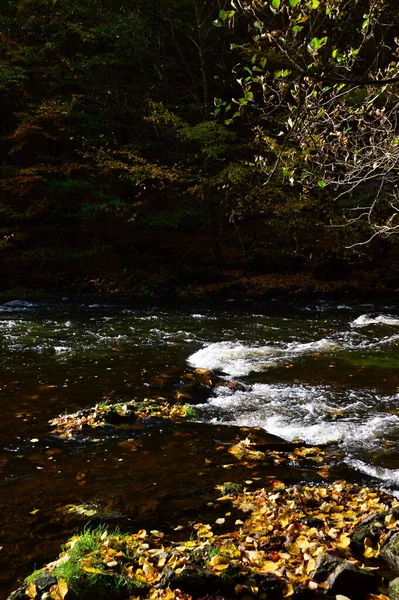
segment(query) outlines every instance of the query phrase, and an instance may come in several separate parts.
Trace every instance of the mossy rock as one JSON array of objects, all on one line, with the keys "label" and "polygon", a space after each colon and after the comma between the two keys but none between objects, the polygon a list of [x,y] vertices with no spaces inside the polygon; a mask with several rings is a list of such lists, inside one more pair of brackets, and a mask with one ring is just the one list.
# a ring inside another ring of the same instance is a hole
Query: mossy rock
[{"label": "mossy rock", "polygon": [[388,591],[389,595],[390,600],[399,600],[399,577],[397,577],[389,583]]},{"label": "mossy rock", "polygon": [[399,532],[395,532],[389,537],[387,541],[384,545],[381,550],[381,557],[387,564],[392,571],[397,575],[399,575]]}]

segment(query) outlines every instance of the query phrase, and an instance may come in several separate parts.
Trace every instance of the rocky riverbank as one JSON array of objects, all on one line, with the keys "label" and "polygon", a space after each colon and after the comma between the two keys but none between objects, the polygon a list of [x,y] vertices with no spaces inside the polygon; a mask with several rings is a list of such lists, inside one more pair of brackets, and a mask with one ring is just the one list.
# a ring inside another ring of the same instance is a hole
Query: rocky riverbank
[{"label": "rocky riverbank", "polygon": [[[394,497],[380,490],[335,479],[330,475],[333,459],[321,448],[296,445],[262,447],[245,439],[229,447],[230,455],[240,462],[248,477],[239,483],[227,481],[215,490],[215,499],[208,504],[212,518],[177,527],[171,532],[149,529],[122,533],[111,528],[109,523],[93,529],[87,528],[70,539],[57,559],[31,574],[22,586],[10,596],[10,600],[40,599],[73,600],[80,598],[139,599],[153,600],[234,599],[330,598],[344,596],[353,600],[394,600],[398,599],[399,553],[399,503]],[[293,485],[284,482],[284,466],[313,472],[316,483],[302,481]],[[283,477],[266,479],[252,476],[258,465],[272,465]]]}]

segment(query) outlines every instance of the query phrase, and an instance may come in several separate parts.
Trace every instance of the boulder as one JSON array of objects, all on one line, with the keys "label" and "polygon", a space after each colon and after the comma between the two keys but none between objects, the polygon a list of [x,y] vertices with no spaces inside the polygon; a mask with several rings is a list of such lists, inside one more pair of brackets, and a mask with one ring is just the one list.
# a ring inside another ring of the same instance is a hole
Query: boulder
[{"label": "boulder", "polygon": [[318,583],[325,582],[338,566],[344,562],[341,558],[330,554],[325,553],[318,556],[316,560],[316,565],[315,569],[311,574],[311,578]]},{"label": "boulder", "polygon": [[392,600],[399,600],[399,577],[391,581],[388,588],[389,598]]},{"label": "boulder", "polygon": [[399,532],[395,532],[388,538],[386,542],[383,546],[380,554],[382,559],[386,562],[389,567],[395,574],[399,575]]},{"label": "boulder", "polygon": [[366,538],[370,538],[372,542],[377,543],[382,532],[386,529],[385,524],[385,519],[392,514],[395,519],[399,519],[399,510],[395,508],[389,510],[369,516],[355,526],[351,535],[351,548],[354,553],[363,556],[364,550],[364,542]]},{"label": "boulder", "polygon": [[118,425],[130,423],[136,421],[136,415],[133,410],[129,409],[124,412],[120,413],[116,409],[112,409],[104,414],[104,420],[109,424],[114,425]]},{"label": "boulder", "polygon": [[254,573],[251,577],[251,581],[254,581],[255,585],[258,589],[258,595],[262,594],[266,595],[267,600],[279,600],[282,598],[285,585],[284,581],[271,574]]},{"label": "boulder", "polygon": [[187,565],[182,572],[178,573],[168,568],[164,569],[163,576],[158,585],[161,589],[169,587],[172,590],[179,590],[196,598],[201,598],[205,596],[221,595],[234,596],[234,581],[227,579],[223,579],[207,570],[195,565]]},{"label": "boulder", "polygon": [[348,562],[344,562],[337,566],[335,570],[331,573],[327,579],[329,586],[328,595],[348,595],[353,600],[361,600],[370,594],[376,592],[381,581],[381,577],[377,576],[374,572],[365,571]]},{"label": "boulder", "polygon": [[350,600],[361,600],[369,594],[376,591],[381,580],[375,573],[360,569],[353,564],[346,561],[336,556],[328,554],[322,554],[317,558],[316,567],[311,576],[313,580],[319,583],[326,581],[329,586],[328,595],[334,596],[341,595],[349,596]]}]

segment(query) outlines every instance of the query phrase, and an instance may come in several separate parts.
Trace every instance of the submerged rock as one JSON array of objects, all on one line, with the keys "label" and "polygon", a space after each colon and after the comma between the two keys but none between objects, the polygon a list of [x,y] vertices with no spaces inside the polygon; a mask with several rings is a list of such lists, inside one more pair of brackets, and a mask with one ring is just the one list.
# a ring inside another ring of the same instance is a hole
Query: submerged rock
[{"label": "submerged rock", "polygon": [[61,517],[67,523],[94,521],[108,522],[119,521],[125,517],[121,512],[105,507],[97,506],[93,504],[84,504],[78,505],[70,504],[65,506],[61,507],[56,510],[57,516]]}]

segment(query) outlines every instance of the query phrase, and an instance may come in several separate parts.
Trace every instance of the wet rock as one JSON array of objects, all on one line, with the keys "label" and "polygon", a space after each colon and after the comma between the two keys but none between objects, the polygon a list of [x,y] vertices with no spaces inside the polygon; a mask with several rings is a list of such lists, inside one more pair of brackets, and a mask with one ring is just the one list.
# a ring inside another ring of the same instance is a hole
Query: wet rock
[{"label": "wet rock", "polygon": [[93,521],[106,522],[120,521],[125,518],[123,514],[118,511],[105,507],[97,506],[93,504],[87,504],[75,505],[71,504],[59,508],[55,510],[56,515],[67,523],[84,522],[90,521],[92,524]]},{"label": "wet rock", "polygon": [[56,584],[58,580],[54,577],[48,574],[44,574],[40,576],[35,581],[35,585],[38,592],[42,593],[50,589],[50,587]]},{"label": "wet rock", "polygon": [[[38,594],[42,594],[50,589],[53,585],[57,584],[57,579],[50,574],[42,573],[34,582],[35,587]],[[11,593],[7,600],[27,600],[29,596],[28,595],[28,584],[24,583],[20,588]]]},{"label": "wet rock", "polygon": [[399,600],[399,577],[392,580],[389,584],[388,588],[389,598],[392,600]]},{"label": "wet rock", "polygon": [[230,381],[228,382],[224,381],[220,381],[213,387],[225,387],[231,390],[236,391],[245,391],[245,387],[242,383],[235,381]]},{"label": "wet rock", "polygon": [[122,413],[120,413],[115,410],[111,409],[103,416],[106,422],[112,425],[117,425],[129,423],[136,421],[136,416],[135,412],[129,409]]},{"label": "wet rock", "polygon": [[364,540],[369,537],[373,542],[377,541],[384,528],[384,522],[386,513],[380,513],[375,515],[372,515],[362,521],[357,525],[355,527],[351,535],[351,549],[356,552],[364,553]]},{"label": "wet rock", "polygon": [[330,575],[327,580],[330,587],[329,594],[333,595],[344,594],[349,594],[351,600],[360,600],[366,597],[368,594],[376,592],[381,579],[379,576],[374,573],[362,570],[350,563],[346,562],[339,565]]},{"label": "wet rock", "polygon": [[311,578],[318,583],[326,581],[328,577],[332,574],[337,567],[344,562],[341,558],[330,554],[325,553],[318,556],[316,560],[316,565],[315,570],[311,574]]},{"label": "wet rock", "polygon": [[7,600],[27,600],[28,596],[26,592],[28,587],[27,584],[23,584],[23,585],[14,591],[8,596]]},{"label": "wet rock", "polygon": [[213,389],[221,385],[231,387],[232,390],[239,389],[241,385],[237,382],[227,382],[216,374],[206,369],[196,369],[191,373],[184,375],[182,384],[175,394],[175,399],[179,402],[185,402],[193,404],[205,402],[209,397]]},{"label": "wet rock", "polygon": [[311,575],[312,579],[319,583],[326,581],[329,586],[328,595],[334,596],[339,595],[348,595],[353,600],[361,600],[366,597],[369,593],[376,591],[381,580],[379,576],[374,573],[360,569],[351,563],[345,561],[338,557],[327,554],[323,554],[318,557],[315,570]]},{"label": "wet rock", "polygon": [[230,579],[224,579],[202,568],[195,565],[188,565],[181,573],[177,573],[168,568],[164,570],[163,576],[158,586],[163,589],[168,587],[172,590],[178,589],[185,593],[192,595],[195,598],[206,596],[210,597],[217,594],[230,596],[234,596],[234,582]]},{"label": "wet rock", "polygon": [[270,574],[254,573],[248,583],[252,583],[252,580],[258,589],[258,594],[266,594],[267,600],[278,600],[282,598],[285,585],[284,581]]},{"label": "wet rock", "polygon": [[365,539],[368,538],[374,543],[378,541],[382,532],[386,529],[385,524],[385,519],[391,515],[396,519],[399,519],[399,509],[394,508],[383,512],[371,515],[356,525],[351,535],[351,548],[354,553],[363,556]]},{"label": "wet rock", "polygon": [[389,538],[382,548],[380,553],[381,557],[395,574],[399,575],[399,532],[394,532]]}]

